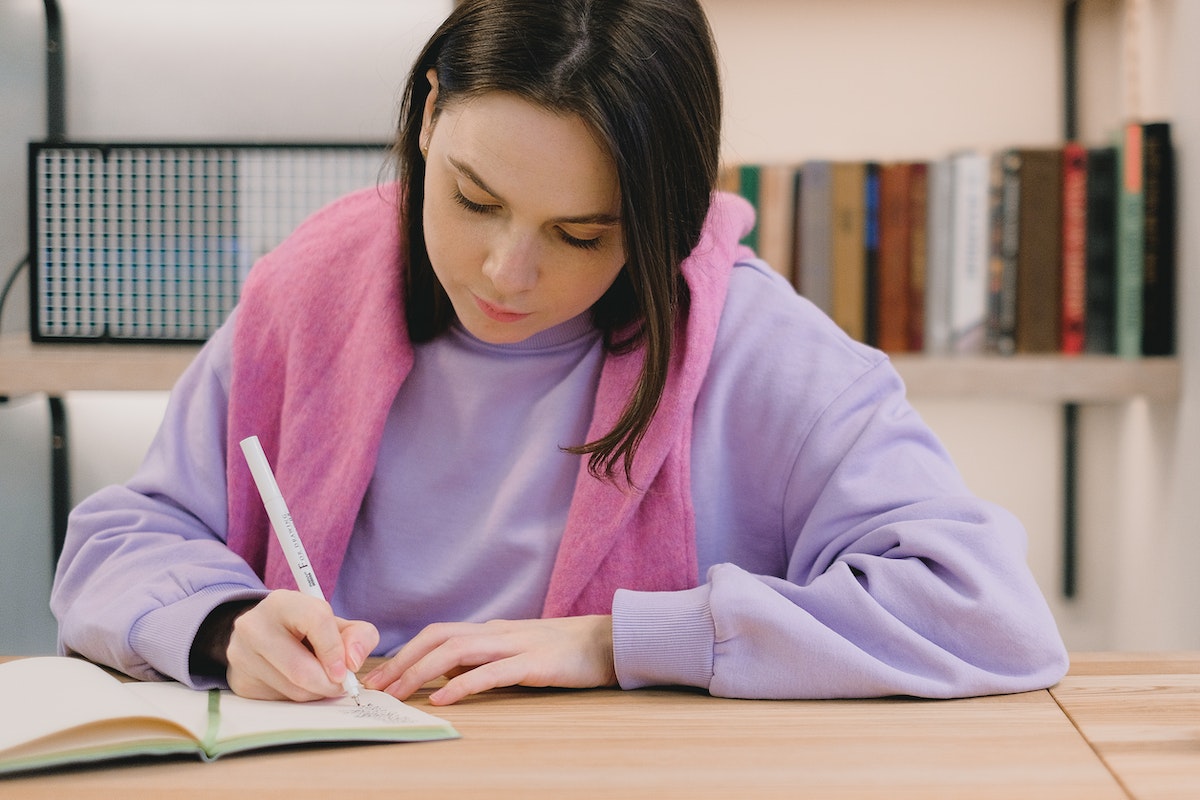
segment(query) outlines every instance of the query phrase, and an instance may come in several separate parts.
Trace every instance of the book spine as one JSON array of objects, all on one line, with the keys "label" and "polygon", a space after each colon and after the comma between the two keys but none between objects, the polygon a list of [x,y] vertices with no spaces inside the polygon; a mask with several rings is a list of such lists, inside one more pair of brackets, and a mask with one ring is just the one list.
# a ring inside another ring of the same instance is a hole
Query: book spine
[{"label": "book spine", "polygon": [[908,349],[909,333],[909,310],[911,230],[909,215],[910,172],[908,163],[897,162],[881,164],[879,182],[879,251],[877,267],[877,293],[875,307],[875,316],[877,323],[877,346],[888,352],[903,352]]},{"label": "book spine", "polygon": [[1143,284],[1144,278],[1143,225],[1144,203],[1143,183],[1142,126],[1137,123],[1127,123],[1124,129],[1119,163],[1120,189],[1118,197],[1117,220],[1115,298],[1115,350],[1119,356],[1131,358],[1141,356]]},{"label": "book spine", "polygon": [[909,203],[909,218],[911,227],[910,242],[910,272],[908,350],[915,352],[924,350],[926,277],[928,256],[928,162],[921,161],[911,163]]},{"label": "book spine", "polygon": [[1085,248],[1087,309],[1085,313],[1084,351],[1095,354],[1115,354],[1114,323],[1115,263],[1116,254],[1116,212],[1118,189],[1117,163],[1118,157],[1116,147],[1093,147],[1087,152],[1086,209],[1086,241]]},{"label": "book spine", "polygon": [[866,318],[865,232],[866,210],[865,165],[861,162],[844,161],[833,163],[831,176],[832,232],[832,318],[850,336],[860,341],[867,341]]},{"label": "book spine", "polygon": [[987,345],[990,352],[1010,356],[1015,350],[1017,291],[1017,257],[1019,224],[1020,174],[1021,153],[1014,150],[1006,150],[996,154],[992,160],[991,189],[992,193],[991,248],[989,291],[989,311]]},{"label": "book spine", "polygon": [[758,256],[791,282],[795,282],[792,270],[793,227],[794,212],[792,208],[793,194],[792,167],[785,164],[771,164],[761,166],[759,174],[759,193]]},{"label": "book spine", "polygon": [[924,332],[924,351],[931,354],[942,355],[949,353],[951,343],[949,314],[950,298],[952,165],[950,158],[940,158],[930,162],[928,173],[928,191],[927,214]]},{"label": "book spine", "polygon": [[1019,229],[1018,236],[1016,349],[1018,353],[1048,353],[1060,351],[1060,322],[1062,266],[1061,262],[1062,196],[1062,167],[1061,148],[1023,150],[1021,159]]},{"label": "book spine", "polygon": [[1169,122],[1145,124],[1143,136],[1144,175],[1143,260],[1143,328],[1142,355],[1165,356],[1174,354],[1176,329],[1175,308],[1175,201],[1173,155]]},{"label": "book spine", "polygon": [[807,161],[801,166],[803,186],[801,198],[801,269],[799,277],[799,286],[801,293],[827,314],[832,316],[831,171],[831,161]]},{"label": "book spine", "polygon": [[756,224],[743,238],[740,242],[756,252],[759,250],[761,223],[760,166],[756,164],[742,164],[739,170],[739,193],[754,207],[756,214]]},{"label": "book spine", "polygon": [[987,296],[989,201],[988,191],[989,177],[988,157],[982,153],[967,152],[958,154],[953,159],[952,209],[951,220],[952,233],[951,290],[951,349],[957,353],[978,353],[983,352],[987,310]]},{"label": "book spine", "polygon": [[793,170],[792,187],[792,237],[791,268],[792,284],[794,289],[799,293],[802,272],[803,254],[803,235],[802,202],[804,184],[803,179],[803,171],[800,167]]},{"label": "book spine", "polygon": [[1086,150],[1079,142],[1068,142],[1063,146],[1062,201],[1062,256],[1061,350],[1067,354],[1080,354],[1084,351],[1086,307],[1086,210],[1087,201],[1086,178]]},{"label": "book spine", "polygon": [[866,342],[875,347],[878,343],[878,324],[877,307],[879,290],[878,277],[878,266],[880,251],[880,164],[873,162],[867,162],[864,169],[865,207],[864,236],[865,262],[864,266],[865,282],[865,312]]}]

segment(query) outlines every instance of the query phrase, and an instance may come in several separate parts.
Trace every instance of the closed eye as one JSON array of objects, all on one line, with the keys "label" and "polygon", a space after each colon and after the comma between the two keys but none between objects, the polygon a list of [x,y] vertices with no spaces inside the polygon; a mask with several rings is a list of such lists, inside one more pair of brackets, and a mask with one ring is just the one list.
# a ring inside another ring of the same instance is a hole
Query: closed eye
[{"label": "closed eye", "polygon": [[453,200],[461,207],[468,211],[479,214],[490,214],[499,208],[495,205],[489,205],[477,203],[464,196],[461,192],[455,189],[453,193]]},{"label": "closed eye", "polygon": [[600,248],[602,241],[602,237],[597,237],[589,239],[583,239],[572,236],[559,228],[559,236],[565,243],[572,247],[585,250],[595,250]]}]

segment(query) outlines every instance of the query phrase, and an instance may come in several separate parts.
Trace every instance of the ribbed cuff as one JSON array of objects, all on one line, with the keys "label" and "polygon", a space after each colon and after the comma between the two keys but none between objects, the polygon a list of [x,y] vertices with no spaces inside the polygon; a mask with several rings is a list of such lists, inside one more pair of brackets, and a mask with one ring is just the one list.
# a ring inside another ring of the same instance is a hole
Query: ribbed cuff
[{"label": "ribbed cuff", "polygon": [[129,647],[154,669],[163,675],[199,689],[221,686],[220,682],[212,677],[191,675],[189,667],[190,651],[200,625],[217,606],[230,601],[259,598],[266,595],[265,590],[258,590],[239,585],[225,584],[208,587],[179,601],[147,613],[134,623],[129,634]]},{"label": "ribbed cuff", "polygon": [[613,640],[615,668],[620,686],[626,690],[655,685],[683,685],[708,689],[713,676],[714,625],[709,606],[709,585],[702,585],[693,589],[673,592],[648,592],[617,590],[613,604]]}]

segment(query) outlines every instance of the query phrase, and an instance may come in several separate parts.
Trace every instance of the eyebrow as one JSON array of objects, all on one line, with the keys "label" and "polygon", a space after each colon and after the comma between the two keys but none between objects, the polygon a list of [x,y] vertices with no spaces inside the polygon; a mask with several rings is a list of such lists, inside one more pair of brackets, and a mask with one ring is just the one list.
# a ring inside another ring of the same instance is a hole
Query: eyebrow
[{"label": "eyebrow", "polygon": [[[621,216],[604,213],[595,213],[576,216],[562,217],[551,220],[555,223],[560,223],[586,225],[616,225],[621,223]],[[494,190],[469,166],[453,156],[449,156],[448,160],[454,168],[479,188],[498,200],[503,200],[503,196]]]}]

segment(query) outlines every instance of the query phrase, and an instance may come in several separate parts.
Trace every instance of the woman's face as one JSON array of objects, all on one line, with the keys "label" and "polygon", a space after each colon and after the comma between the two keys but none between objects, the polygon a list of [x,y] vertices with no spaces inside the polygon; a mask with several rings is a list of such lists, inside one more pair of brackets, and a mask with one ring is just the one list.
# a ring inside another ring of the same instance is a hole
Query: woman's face
[{"label": "woman's face", "polygon": [[490,343],[516,343],[589,310],[611,285],[626,261],[620,214],[620,197],[614,165],[579,116],[560,116],[509,93],[494,92],[446,105],[433,123],[432,112],[437,78],[431,73],[434,89],[426,106],[421,141],[426,153],[424,228],[427,249],[434,272],[450,298],[460,323],[475,337]]}]

